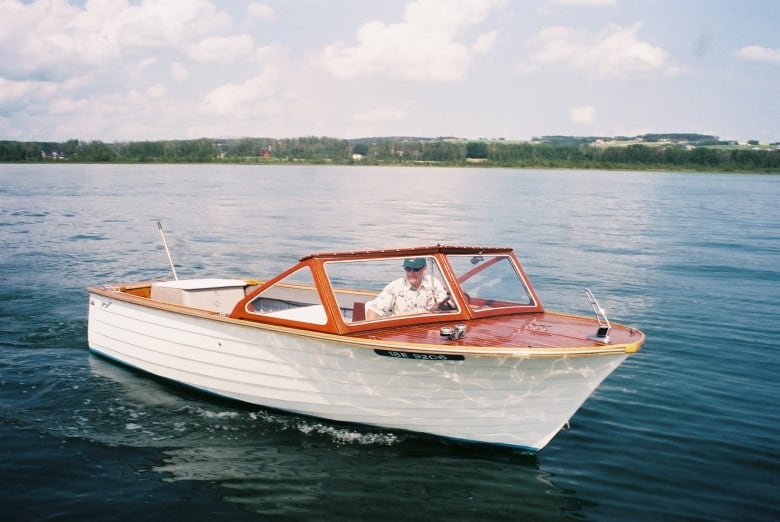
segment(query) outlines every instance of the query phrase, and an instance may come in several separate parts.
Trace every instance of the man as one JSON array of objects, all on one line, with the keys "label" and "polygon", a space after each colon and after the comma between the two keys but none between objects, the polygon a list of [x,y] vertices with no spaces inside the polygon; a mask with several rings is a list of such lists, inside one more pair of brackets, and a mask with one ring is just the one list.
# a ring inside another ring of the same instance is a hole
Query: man
[{"label": "man", "polygon": [[395,280],[388,284],[375,299],[366,303],[366,318],[370,320],[384,317],[432,312],[436,310],[439,305],[447,299],[447,292],[440,282],[432,277],[425,277],[427,269],[426,258],[408,258],[403,261],[405,276]]}]

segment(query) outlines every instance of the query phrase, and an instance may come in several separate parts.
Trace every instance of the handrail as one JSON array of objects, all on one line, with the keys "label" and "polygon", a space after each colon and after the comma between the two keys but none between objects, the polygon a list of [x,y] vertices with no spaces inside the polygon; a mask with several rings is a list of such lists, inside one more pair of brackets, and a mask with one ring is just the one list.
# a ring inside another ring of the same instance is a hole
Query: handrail
[{"label": "handrail", "polygon": [[609,343],[609,333],[611,329],[610,323],[603,308],[602,309],[592,292],[586,288],[585,292],[592,307],[598,323],[598,328],[596,334],[588,337],[589,339],[607,343]]}]

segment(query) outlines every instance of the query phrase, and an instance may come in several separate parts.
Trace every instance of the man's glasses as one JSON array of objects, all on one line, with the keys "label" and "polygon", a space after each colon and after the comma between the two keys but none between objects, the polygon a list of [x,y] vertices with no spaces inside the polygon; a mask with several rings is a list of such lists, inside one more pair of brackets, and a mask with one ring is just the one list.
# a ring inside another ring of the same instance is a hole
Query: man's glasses
[{"label": "man's glasses", "polygon": [[405,267],[405,271],[410,272],[414,272],[416,273],[423,269],[421,268],[419,268]]}]

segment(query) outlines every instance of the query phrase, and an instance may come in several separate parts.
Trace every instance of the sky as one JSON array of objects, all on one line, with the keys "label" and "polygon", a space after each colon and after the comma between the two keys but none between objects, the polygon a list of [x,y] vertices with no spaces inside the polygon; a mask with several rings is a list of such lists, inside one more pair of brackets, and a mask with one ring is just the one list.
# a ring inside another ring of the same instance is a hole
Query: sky
[{"label": "sky", "polygon": [[324,136],[345,139],[391,136],[524,140],[546,135],[595,136],[633,136],[649,133],[701,133],[730,140],[780,142],[780,0],[215,0],[0,0],[0,140],[36,141],[99,140],[106,142],[204,138]]}]

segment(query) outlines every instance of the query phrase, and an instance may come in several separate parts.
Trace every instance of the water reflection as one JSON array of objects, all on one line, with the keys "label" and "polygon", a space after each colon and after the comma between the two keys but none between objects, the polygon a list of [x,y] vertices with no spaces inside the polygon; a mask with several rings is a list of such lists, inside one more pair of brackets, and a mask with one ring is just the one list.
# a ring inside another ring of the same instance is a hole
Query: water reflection
[{"label": "water reflection", "polygon": [[155,381],[94,356],[89,358],[92,374],[112,389],[108,416],[94,422],[125,425],[124,442],[163,448],[163,461],[153,468],[166,482],[201,481],[217,486],[223,499],[254,513],[304,519],[376,518],[380,520],[462,518],[489,518],[493,520],[556,519],[577,509],[578,501],[555,485],[548,474],[539,469],[538,457],[513,450],[488,446],[456,444],[433,437],[334,423],[218,401]]},{"label": "water reflection", "polygon": [[471,454],[453,449],[445,450],[427,447],[408,440],[399,447],[339,447],[332,444],[308,444],[299,440],[284,444],[264,444],[262,440],[252,446],[179,448],[166,451],[165,463],[154,470],[170,475],[170,481],[191,480],[209,481],[226,490],[224,499],[242,504],[250,511],[265,514],[297,514],[304,518],[327,515],[327,519],[377,517],[382,520],[462,518],[465,512],[471,517],[495,520],[554,519],[576,504],[554,485],[545,473],[523,463],[523,459],[491,458],[490,452],[484,455]]}]

